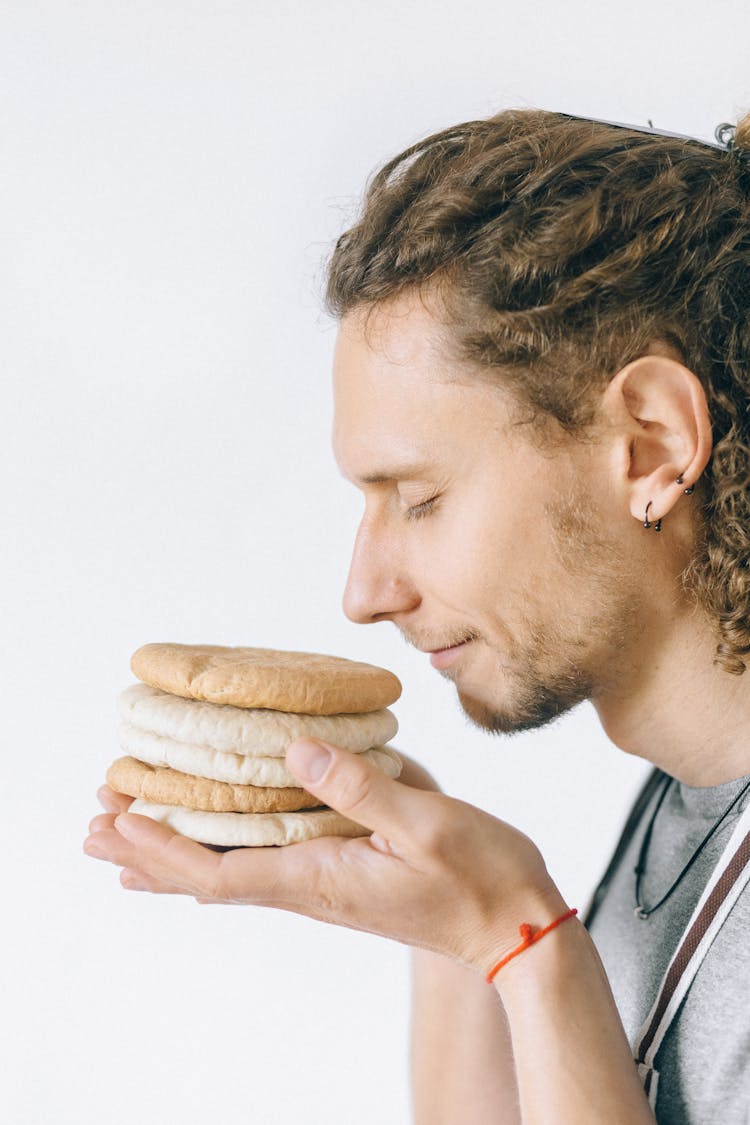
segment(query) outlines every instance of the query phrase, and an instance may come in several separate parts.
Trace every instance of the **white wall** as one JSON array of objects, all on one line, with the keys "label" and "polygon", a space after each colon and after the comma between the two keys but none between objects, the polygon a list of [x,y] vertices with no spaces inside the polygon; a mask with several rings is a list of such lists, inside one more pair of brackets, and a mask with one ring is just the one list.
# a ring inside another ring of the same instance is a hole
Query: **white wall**
[{"label": "white wall", "polygon": [[427,763],[448,791],[513,822],[538,841],[568,901],[584,906],[646,767],[609,746],[588,706],[541,733],[493,741],[466,726],[449,687],[388,628],[362,630],[345,621],[339,603],[360,498],[338,475],[329,450],[329,369],[336,328],[320,310],[323,257],[350,217],[370,171],[426,132],[510,106],[540,106],[704,135],[750,104],[747,53],[750,13],[744,1],[698,4],[437,2],[81,2],[19,0],[0,6],[0,272],[3,685],[3,836],[2,1019],[3,1117],[16,1125],[259,1123],[407,1122],[408,957],[403,947],[264,909],[200,908],[192,900],[125,893],[114,868],[83,857],[81,846],[105,769],[115,756],[114,698],[131,680],[128,657],[143,642],[166,640],[321,650],[385,664],[403,679],[398,746]]}]

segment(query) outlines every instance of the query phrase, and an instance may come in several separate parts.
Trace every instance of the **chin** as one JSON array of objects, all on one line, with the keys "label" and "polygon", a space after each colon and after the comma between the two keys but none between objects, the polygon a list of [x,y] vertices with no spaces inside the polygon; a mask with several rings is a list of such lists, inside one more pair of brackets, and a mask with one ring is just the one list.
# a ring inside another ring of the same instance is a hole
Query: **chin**
[{"label": "chin", "polygon": [[457,691],[459,704],[470,721],[479,728],[489,733],[512,734],[543,727],[570,710],[586,698],[586,694],[562,697],[552,692],[541,690],[532,697],[517,702],[515,707],[507,704],[504,708],[495,703],[491,704],[463,691]]}]

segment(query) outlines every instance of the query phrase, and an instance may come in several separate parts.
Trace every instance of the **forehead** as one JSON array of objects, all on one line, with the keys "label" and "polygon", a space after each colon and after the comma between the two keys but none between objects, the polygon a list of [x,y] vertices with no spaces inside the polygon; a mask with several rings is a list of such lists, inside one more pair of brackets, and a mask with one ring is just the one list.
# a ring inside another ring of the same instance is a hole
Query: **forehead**
[{"label": "forehead", "polygon": [[333,451],[343,473],[353,479],[361,479],[388,464],[405,466],[467,453],[484,432],[508,425],[508,404],[499,390],[471,376],[447,356],[445,330],[416,295],[408,295],[375,310],[368,320],[360,310],[347,315],[341,321],[333,362],[334,398]]},{"label": "forehead", "polygon": [[405,405],[410,395],[425,396],[431,384],[442,385],[451,382],[452,371],[441,343],[443,329],[417,298],[409,295],[403,295],[385,305],[349,313],[341,321],[335,349],[333,368],[335,405],[340,407],[353,405],[353,400],[366,396],[372,399],[385,395],[402,397]]}]

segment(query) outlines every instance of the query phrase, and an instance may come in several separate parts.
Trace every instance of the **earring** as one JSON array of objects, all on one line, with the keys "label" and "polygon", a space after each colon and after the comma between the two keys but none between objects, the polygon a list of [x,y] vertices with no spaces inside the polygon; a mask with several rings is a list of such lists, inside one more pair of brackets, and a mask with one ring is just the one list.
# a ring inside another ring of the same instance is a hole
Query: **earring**
[{"label": "earring", "polygon": [[[684,490],[685,494],[692,494],[695,489],[695,483]],[[683,474],[681,473],[675,482],[682,485],[684,482]]]},{"label": "earring", "polygon": [[649,529],[653,526],[654,530],[659,533],[662,529],[662,518],[657,519],[653,524],[649,521],[648,514],[649,510],[652,505],[652,501],[649,501],[646,507],[643,528]]}]

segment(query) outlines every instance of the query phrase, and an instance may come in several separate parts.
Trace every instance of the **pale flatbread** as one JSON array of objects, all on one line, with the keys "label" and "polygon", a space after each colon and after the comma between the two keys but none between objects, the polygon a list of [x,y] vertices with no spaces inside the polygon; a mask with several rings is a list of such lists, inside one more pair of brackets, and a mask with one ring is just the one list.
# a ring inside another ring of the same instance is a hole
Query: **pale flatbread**
[{"label": "pale flatbread", "polygon": [[132,685],[120,694],[117,702],[120,717],[133,726],[180,742],[228,753],[283,758],[290,742],[303,735],[319,738],[355,752],[389,742],[397,734],[398,724],[393,712],[382,710],[356,715],[311,716],[264,709],[249,709],[185,699],[142,683]]},{"label": "pale flatbread", "polygon": [[282,846],[326,835],[353,837],[369,835],[370,831],[329,808],[304,812],[260,813],[224,813],[196,811],[175,806],[153,804],[136,798],[129,808],[129,812],[147,816],[168,826],[180,834],[202,843],[231,847]]},{"label": "pale flatbread", "polygon": [[262,708],[315,715],[368,712],[385,708],[401,696],[401,683],[395,675],[379,667],[334,656],[247,647],[153,643],[142,646],[131,656],[130,669],[138,679],[162,690],[182,697],[249,708]]},{"label": "pale flatbread", "polygon": [[117,759],[106,772],[106,783],[117,792],[159,804],[177,805],[198,810],[218,812],[270,812],[293,811],[320,807],[325,803],[299,786],[279,788],[232,784],[187,774],[167,767],[152,766],[129,756]]},{"label": "pale flatbread", "polygon": [[[216,751],[194,746],[141,730],[121,722],[118,727],[118,742],[123,752],[141,761],[157,766],[167,766],[184,773],[237,784],[279,787],[298,786],[299,782],[286,766],[284,759],[273,757],[253,757]],[[361,752],[388,777],[398,777],[401,771],[401,760],[392,748],[384,746],[369,749]]]}]

